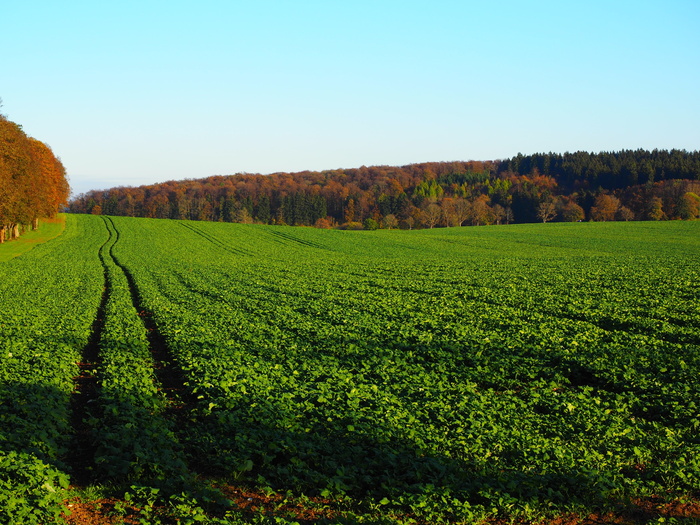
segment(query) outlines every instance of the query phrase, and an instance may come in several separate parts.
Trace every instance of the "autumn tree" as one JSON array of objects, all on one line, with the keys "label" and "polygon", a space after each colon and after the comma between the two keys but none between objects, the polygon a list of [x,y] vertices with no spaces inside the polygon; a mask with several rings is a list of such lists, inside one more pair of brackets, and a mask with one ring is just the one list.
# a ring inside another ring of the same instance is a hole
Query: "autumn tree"
[{"label": "autumn tree", "polygon": [[61,208],[67,204],[70,191],[65,169],[62,163],[54,154],[49,146],[31,137],[29,142],[35,166],[39,174],[38,179],[39,184],[36,189],[37,199],[37,217],[53,217]]},{"label": "autumn tree", "polygon": [[585,220],[585,212],[583,208],[574,201],[570,200],[562,205],[560,212],[561,218],[564,222],[577,222]]},{"label": "autumn tree", "polygon": [[515,219],[513,211],[511,207],[509,206],[508,206],[504,208],[504,220],[505,224],[509,224],[513,223]]},{"label": "autumn tree", "polygon": [[13,238],[19,234],[19,225],[27,220],[29,181],[32,161],[30,155],[30,145],[27,137],[18,125],[0,116],[0,230],[0,241],[4,241],[8,237]]},{"label": "autumn tree", "polygon": [[395,215],[391,214],[384,216],[381,223],[383,229],[394,229],[398,228],[399,222]]},{"label": "autumn tree", "polygon": [[505,208],[499,204],[495,204],[492,208],[492,212],[495,224],[500,225],[504,221],[506,217],[506,213],[507,213]]},{"label": "autumn tree", "polygon": [[355,218],[355,201],[353,198],[349,198],[347,203],[345,207],[344,214],[344,219],[346,223],[354,222]]},{"label": "autumn tree", "polygon": [[456,216],[454,199],[449,197],[442,200],[441,206],[442,210],[442,222],[445,227],[449,227],[458,226],[459,224]]},{"label": "autumn tree", "polygon": [[471,202],[468,211],[468,219],[471,224],[476,226],[490,224],[493,220],[493,212],[491,208],[487,203],[488,199],[487,195],[483,195]]},{"label": "autumn tree", "polygon": [[470,205],[468,201],[461,197],[454,197],[452,198],[445,198],[442,202],[443,222],[445,226],[461,226],[468,220],[470,211]]},{"label": "autumn tree", "polygon": [[629,221],[634,220],[635,216],[633,211],[629,208],[627,206],[621,205],[618,209],[615,216],[616,220],[623,221]]},{"label": "autumn tree", "polygon": [[542,221],[544,223],[548,222],[553,219],[556,215],[556,205],[553,201],[549,200],[540,203],[537,209],[537,215]]},{"label": "autumn tree", "polygon": [[615,215],[620,207],[620,203],[619,199],[611,195],[601,193],[595,200],[594,206],[591,209],[591,219],[595,221],[611,221],[615,219]]},{"label": "autumn tree", "polygon": [[404,219],[400,221],[399,226],[400,228],[405,229],[412,230],[416,222],[414,215],[409,215]]},{"label": "autumn tree", "polygon": [[656,221],[663,220],[666,216],[663,210],[663,202],[661,198],[656,196],[652,196],[647,199],[645,207],[645,219],[650,220]]},{"label": "autumn tree", "polygon": [[333,223],[328,216],[327,217],[317,219],[314,225],[315,228],[324,229],[330,229],[333,227]]},{"label": "autumn tree", "polygon": [[37,228],[39,217],[52,217],[67,201],[69,190],[63,166],[46,145],[26,135],[20,126],[0,115],[0,243],[9,238],[17,237],[23,228]]},{"label": "autumn tree", "polygon": [[254,221],[247,207],[241,206],[234,212],[234,222],[245,224],[250,224]]},{"label": "autumn tree", "polygon": [[700,215],[700,197],[696,194],[692,192],[686,192],[679,200],[677,207],[677,214],[680,219],[689,220],[697,219]]},{"label": "autumn tree", "polygon": [[422,217],[422,221],[425,226],[431,229],[439,223],[443,216],[442,209],[438,205],[434,203],[430,203],[423,211]]}]

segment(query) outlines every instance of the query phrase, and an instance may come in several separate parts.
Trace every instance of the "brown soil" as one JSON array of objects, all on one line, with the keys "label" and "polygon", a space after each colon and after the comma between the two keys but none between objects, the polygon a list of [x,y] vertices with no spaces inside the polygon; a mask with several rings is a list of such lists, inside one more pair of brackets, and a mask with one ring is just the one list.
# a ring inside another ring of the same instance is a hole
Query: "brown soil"
[{"label": "brown soil", "polygon": [[104,499],[86,502],[77,498],[65,501],[66,510],[62,515],[63,519],[69,524],[74,525],[96,525],[139,524],[138,509],[125,505],[125,503],[115,499]]},{"label": "brown soil", "polygon": [[[635,525],[648,523],[661,517],[668,518],[696,518],[700,524],[700,500],[664,502],[660,497],[653,496],[642,500],[634,500],[632,504],[604,514],[591,514],[586,516],[571,514],[536,522],[524,520],[488,520],[484,525],[504,525],[508,524],[525,525]],[[262,513],[271,516],[277,516],[295,520],[302,524],[312,524],[323,520],[330,521],[343,515],[342,504],[333,500],[322,498],[292,499],[279,494],[269,494],[240,487],[219,484],[214,486],[232,503],[233,508],[252,515]],[[72,525],[123,524],[139,524],[139,513],[140,509],[125,502],[110,498],[86,502],[75,498],[65,502],[67,513],[63,515],[67,523]],[[420,524],[425,522],[415,520]]]},{"label": "brown soil", "polygon": [[[686,502],[675,501],[665,502],[661,497],[653,496],[645,499],[633,500],[629,506],[622,506],[618,509],[604,514],[592,514],[585,516],[573,514],[565,515],[552,519],[535,523],[525,521],[518,522],[518,525],[634,525],[643,524],[663,518],[696,518],[700,524],[700,499]],[[496,521],[492,525],[504,525],[512,521]]]}]

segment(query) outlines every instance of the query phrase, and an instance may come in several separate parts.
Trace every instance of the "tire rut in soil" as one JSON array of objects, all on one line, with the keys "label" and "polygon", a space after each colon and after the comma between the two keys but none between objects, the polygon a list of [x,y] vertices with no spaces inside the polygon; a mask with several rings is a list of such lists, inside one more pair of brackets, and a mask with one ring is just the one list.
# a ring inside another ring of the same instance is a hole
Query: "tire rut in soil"
[{"label": "tire rut in soil", "polygon": [[103,290],[99,306],[91,328],[91,332],[86,345],[81,352],[81,360],[78,364],[79,368],[79,375],[74,378],[74,388],[71,398],[71,420],[73,431],[73,441],[66,458],[71,475],[73,485],[85,486],[91,482],[94,459],[96,449],[92,434],[92,430],[88,424],[88,418],[97,415],[95,411],[97,407],[96,400],[98,395],[96,371],[100,364],[99,345],[105,324],[106,306],[108,300],[110,287],[108,276],[107,267],[104,261],[104,251],[106,246],[113,241],[113,233],[107,228],[109,235],[108,239],[100,246],[98,254],[103,270]]},{"label": "tire rut in soil", "polygon": [[129,270],[122,264],[114,254],[112,249],[119,240],[120,235],[112,220],[108,218],[111,223],[117,238],[109,250],[109,255],[126,277],[131,295],[133,305],[142,319],[147,332],[147,336],[154,365],[154,372],[167,401],[166,416],[171,418],[177,423],[182,418],[186,417],[186,407],[195,404],[195,399],[188,391],[184,385],[184,381],[181,371],[176,365],[165,339],[159,330],[151,312],[144,306],[133,276]]}]

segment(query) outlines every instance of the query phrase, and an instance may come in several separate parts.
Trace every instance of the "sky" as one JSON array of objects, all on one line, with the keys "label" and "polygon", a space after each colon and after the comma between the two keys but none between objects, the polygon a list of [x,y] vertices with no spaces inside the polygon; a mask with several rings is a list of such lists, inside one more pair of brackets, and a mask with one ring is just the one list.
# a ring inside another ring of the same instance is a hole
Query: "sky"
[{"label": "sky", "polygon": [[494,0],[485,1],[303,0],[148,0],[109,2],[66,0],[4,2],[0,11],[0,83],[1,113],[50,146],[66,167],[74,195],[93,190],[229,174],[289,172],[437,161],[505,159],[523,153],[639,149],[700,149],[700,3],[696,0],[631,1],[593,0],[586,2]]}]

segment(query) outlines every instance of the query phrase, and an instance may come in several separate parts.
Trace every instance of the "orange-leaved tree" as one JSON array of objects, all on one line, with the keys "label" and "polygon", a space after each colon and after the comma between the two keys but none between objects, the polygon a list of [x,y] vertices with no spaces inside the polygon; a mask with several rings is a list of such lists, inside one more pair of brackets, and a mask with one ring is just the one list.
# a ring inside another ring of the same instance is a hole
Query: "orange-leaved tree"
[{"label": "orange-leaved tree", "polygon": [[0,243],[18,236],[22,230],[28,227],[36,228],[39,217],[50,217],[59,211],[60,207],[66,204],[70,193],[63,166],[48,146],[27,136],[19,125],[0,115]]}]

